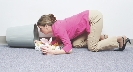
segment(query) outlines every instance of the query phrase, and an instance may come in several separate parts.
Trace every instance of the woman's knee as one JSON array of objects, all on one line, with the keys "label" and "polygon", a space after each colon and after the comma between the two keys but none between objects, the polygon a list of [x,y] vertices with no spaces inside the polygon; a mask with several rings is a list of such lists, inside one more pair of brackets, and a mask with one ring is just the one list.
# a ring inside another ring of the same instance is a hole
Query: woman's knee
[{"label": "woman's knee", "polygon": [[81,42],[75,43],[77,42],[73,42],[72,45],[74,48],[81,48],[86,46],[88,44],[84,44]]},{"label": "woman's knee", "polygon": [[73,44],[73,46],[72,44],[73,48],[80,48],[80,45],[77,45]]},{"label": "woman's knee", "polygon": [[87,45],[87,40],[83,41],[82,40],[80,41],[76,41],[72,42],[72,46],[75,48],[81,48],[85,47],[86,49]]},{"label": "woman's knee", "polygon": [[89,44],[88,46],[88,50],[94,52],[98,52],[99,50],[97,48],[97,44]]}]

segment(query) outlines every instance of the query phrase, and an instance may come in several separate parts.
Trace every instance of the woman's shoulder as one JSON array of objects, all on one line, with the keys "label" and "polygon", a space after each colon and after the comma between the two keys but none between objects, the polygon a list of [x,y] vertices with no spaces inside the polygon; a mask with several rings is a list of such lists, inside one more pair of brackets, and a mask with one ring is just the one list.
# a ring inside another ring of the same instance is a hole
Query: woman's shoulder
[{"label": "woman's shoulder", "polygon": [[64,27],[62,23],[62,20],[58,20],[52,25],[52,29],[55,34],[59,33],[59,31],[60,31],[65,28],[62,27]]}]

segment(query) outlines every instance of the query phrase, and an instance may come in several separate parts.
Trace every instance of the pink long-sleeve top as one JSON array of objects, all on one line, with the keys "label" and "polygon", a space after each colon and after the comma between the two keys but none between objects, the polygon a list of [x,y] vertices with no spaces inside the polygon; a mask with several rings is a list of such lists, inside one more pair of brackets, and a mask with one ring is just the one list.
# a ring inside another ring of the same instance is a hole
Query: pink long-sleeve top
[{"label": "pink long-sleeve top", "polygon": [[72,16],[64,19],[65,20],[58,20],[52,25],[53,35],[57,38],[51,43],[54,44],[55,42],[59,42],[59,41],[63,42],[64,46],[63,49],[66,53],[70,51],[72,49],[72,45],[70,40],[73,39],[83,33],[86,32],[89,34],[90,32],[89,17],[89,10],[85,10],[87,11],[84,11],[75,15]]}]

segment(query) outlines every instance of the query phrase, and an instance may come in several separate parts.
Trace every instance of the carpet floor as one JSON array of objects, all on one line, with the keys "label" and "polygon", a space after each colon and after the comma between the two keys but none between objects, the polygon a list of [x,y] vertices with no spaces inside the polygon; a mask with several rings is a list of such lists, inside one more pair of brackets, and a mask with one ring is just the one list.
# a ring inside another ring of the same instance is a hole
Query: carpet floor
[{"label": "carpet floor", "polygon": [[6,45],[0,45],[0,72],[133,72],[133,49],[132,47],[128,47],[123,51],[107,51],[93,52],[89,51],[85,48],[73,48],[73,53],[69,54],[55,55],[44,55],[39,51],[33,50],[35,49],[25,48],[13,48],[9,47]]}]

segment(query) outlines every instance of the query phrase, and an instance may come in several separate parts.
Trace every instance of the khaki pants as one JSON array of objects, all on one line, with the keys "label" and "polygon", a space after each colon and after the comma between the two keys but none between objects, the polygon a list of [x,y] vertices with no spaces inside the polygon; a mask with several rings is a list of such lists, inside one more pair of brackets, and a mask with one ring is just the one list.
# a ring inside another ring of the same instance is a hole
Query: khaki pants
[{"label": "khaki pants", "polygon": [[90,29],[90,33],[87,37],[87,33],[86,35],[85,33],[81,35],[74,39],[72,43],[73,47],[80,47],[78,48],[85,47],[89,47],[87,48],[91,51],[96,51],[96,52],[100,50],[106,50],[113,49],[117,47],[118,47],[117,37],[113,37],[109,38],[99,41],[103,26],[103,16],[102,15],[99,11],[95,10],[91,10],[89,11],[89,15]]}]

